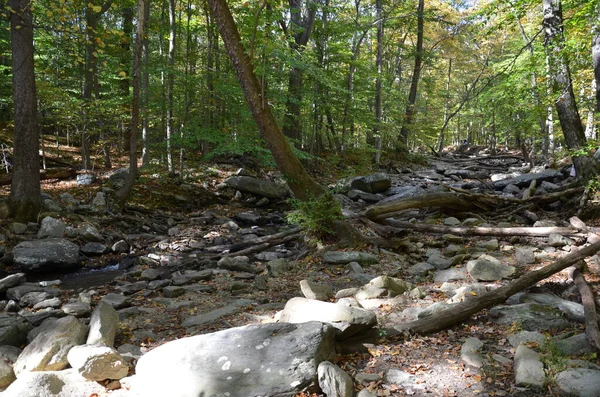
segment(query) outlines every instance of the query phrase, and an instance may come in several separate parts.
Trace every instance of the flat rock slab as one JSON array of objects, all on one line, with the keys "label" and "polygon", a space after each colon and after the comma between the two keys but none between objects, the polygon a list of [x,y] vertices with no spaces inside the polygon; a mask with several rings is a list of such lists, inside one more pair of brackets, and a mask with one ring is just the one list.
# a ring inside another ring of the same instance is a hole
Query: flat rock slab
[{"label": "flat rock slab", "polygon": [[172,341],[160,346],[141,357],[136,368],[136,379],[132,389],[140,395],[182,397],[215,396],[243,397],[254,396],[287,397],[316,386],[317,382],[317,368],[320,363],[332,359],[334,352],[334,328],[319,322],[299,324],[277,323],[246,326]]},{"label": "flat rock slab", "polygon": [[285,198],[289,192],[286,186],[278,184],[268,181],[246,176],[233,176],[226,179],[224,183],[228,186],[243,192],[246,192],[273,199],[278,199]]},{"label": "flat rock slab", "polygon": [[2,396],[13,397],[77,397],[97,395],[103,395],[106,390],[100,383],[86,380],[73,369],[69,369],[61,371],[50,371],[28,372],[24,373],[1,394]]},{"label": "flat rock slab", "polygon": [[558,374],[555,379],[556,383],[564,392],[580,397],[596,397],[600,395],[600,371],[586,368],[572,368]]},{"label": "flat rock slab", "polygon": [[562,177],[561,173],[555,170],[551,169],[547,169],[539,173],[530,173],[521,175],[511,178],[507,178],[494,181],[493,184],[495,190],[500,190],[504,189],[507,185],[514,185],[523,188],[528,187],[533,180],[540,182],[553,179],[558,177]]},{"label": "flat rock slab", "polygon": [[14,264],[27,271],[58,270],[72,269],[79,265],[79,249],[78,245],[66,239],[52,238],[47,239],[24,241],[13,248]]},{"label": "flat rock slab", "polygon": [[346,252],[338,251],[326,251],[323,256],[323,262],[330,264],[346,264],[352,262],[357,262],[360,264],[368,264],[378,262],[378,257],[375,255],[369,253],[356,251],[350,251]]},{"label": "flat rock slab", "polygon": [[518,324],[523,330],[536,331],[553,329],[558,330],[563,330],[573,325],[563,316],[561,311],[553,307],[541,305],[536,303],[526,303],[517,305],[503,306],[496,306],[489,311],[489,314],[497,324],[506,325]]},{"label": "flat rock slab", "polygon": [[224,316],[231,315],[236,313],[240,311],[245,307],[252,305],[253,301],[245,299],[240,299],[226,306],[204,313],[199,314],[188,318],[183,321],[182,325],[185,327],[189,327],[202,325],[208,323],[213,322]]}]

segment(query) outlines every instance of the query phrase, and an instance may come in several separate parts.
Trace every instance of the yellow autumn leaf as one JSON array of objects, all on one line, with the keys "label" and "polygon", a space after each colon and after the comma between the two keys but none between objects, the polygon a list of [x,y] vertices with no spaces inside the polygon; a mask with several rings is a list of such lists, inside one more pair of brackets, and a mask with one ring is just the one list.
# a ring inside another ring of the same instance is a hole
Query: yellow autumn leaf
[{"label": "yellow autumn leaf", "polygon": [[122,77],[126,77],[127,75],[128,74],[124,71],[120,71],[122,72],[119,72],[119,76]]},{"label": "yellow autumn leaf", "polygon": [[473,291],[472,291],[469,293],[473,296],[477,296],[477,293]]}]

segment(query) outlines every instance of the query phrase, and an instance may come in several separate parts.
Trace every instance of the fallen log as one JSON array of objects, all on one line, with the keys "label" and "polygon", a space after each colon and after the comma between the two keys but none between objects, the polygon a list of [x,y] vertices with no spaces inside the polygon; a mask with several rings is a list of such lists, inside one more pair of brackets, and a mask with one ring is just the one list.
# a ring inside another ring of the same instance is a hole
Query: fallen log
[{"label": "fallen log", "polygon": [[600,332],[598,322],[598,318],[594,296],[592,289],[586,281],[580,269],[580,268],[584,266],[574,267],[569,268],[569,273],[570,277],[574,282],[577,287],[582,299],[582,303],[584,308],[585,318],[585,332],[587,341],[596,351],[600,351]]},{"label": "fallen log", "polygon": [[[40,170],[40,180],[59,179],[68,179],[76,177],[76,170],[73,168],[51,168],[44,170]],[[0,186],[10,185],[12,180],[12,174],[4,174],[0,176]]]},{"label": "fallen log", "polygon": [[498,227],[463,227],[421,224],[399,221],[389,218],[382,221],[385,225],[399,229],[407,229],[416,230],[422,232],[444,234],[449,234],[473,236],[522,236],[543,237],[552,234],[558,234],[567,236],[584,237],[588,234],[580,232],[582,230],[569,227],[508,227],[504,228]]},{"label": "fallen log", "polygon": [[583,259],[593,255],[600,250],[600,242],[597,242],[567,255],[563,258],[548,265],[540,269],[530,272],[519,278],[507,284],[492,291],[482,294],[477,298],[456,304],[450,308],[426,318],[398,325],[393,327],[396,331],[403,332],[409,332],[419,334],[427,334],[440,331],[467,319],[474,314],[480,311],[502,303],[511,296],[558,272],[563,270]]},{"label": "fallen log", "polygon": [[269,235],[259,237],[248,240],[243,242],[226,245],[213,246],[205,248],[206,252],[216,253],[220,253],[224,252],[231,253],[238,251],[251,246],[258,245],[268,242],[272,242],[277,245],[278,241],[282,241],[285,237],[299,233],[302,229],[299,227],[294,227],[294,228],[281,232]]},{"label": "fallen log", "polygon": [[476,209],[489,210],[494,207],[494,202],[487,200],[488,195],[480,195],[475,198],[469,195],[452,193],[431,193],[402,199],[385,203],[378,203],[366,209],[362,214],[372,220],[383,218],[387,214],[403,210],[417,208],[440,207],[457,211],[464,211]]}]

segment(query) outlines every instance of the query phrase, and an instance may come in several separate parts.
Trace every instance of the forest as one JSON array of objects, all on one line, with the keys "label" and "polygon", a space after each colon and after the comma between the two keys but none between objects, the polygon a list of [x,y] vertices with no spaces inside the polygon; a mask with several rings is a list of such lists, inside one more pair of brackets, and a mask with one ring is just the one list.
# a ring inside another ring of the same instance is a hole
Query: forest
[{"label": "forest", "polygon": [[229,397],[530,396],[597,396],[600,389],[599,235],[600,1],[544,0],[162,0],[7,0],[0,9],[6,23],[0,37],[0,396]]}]

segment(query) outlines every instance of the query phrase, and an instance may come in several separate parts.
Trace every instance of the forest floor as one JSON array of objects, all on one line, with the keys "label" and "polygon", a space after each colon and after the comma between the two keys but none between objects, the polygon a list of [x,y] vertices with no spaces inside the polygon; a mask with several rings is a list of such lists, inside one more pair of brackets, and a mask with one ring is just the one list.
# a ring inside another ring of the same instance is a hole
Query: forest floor
[{"label": "forest floor", "polygon": [[[339,355],[335,362],[357,380],[357,374],[376,374],[372,377],[363,376],[364,381],[354,383],[357,390],[367,388],[378,396],[442,396],[446,397],[499,396],[561,396],[560,390],[550,382],[543,391],[516,387],[512,365],[514,350],[507,341],[508,336],[515,331],[515,326],[501,326],[492,322],[486,311],[482,311],[463,323],[427,336],[389,335],[381,327],[376,341],[367,345],[365,351]],[[304,279],[330,285],[334,291],[362,285],[345,268],[322,264],[319,255],[323,250],[335,248],[302,241],[293,241],[285,246],[296,258],[293,269],[283,277],[269,279],[268,289],[264,291],[248,289],[235,293],[235,299],[245,298],[260,303],[263,308],[260,312],[251,306],[244,310],[194,329],[194,333],[206,333],[253,323],[273,321],[273,317],[291,297],[302,296],[299,282]],[[232,301],[232,284],[241,281],[221,273],[205,284],[215,287],[213,292],[202,294],[190,294],[177,298],[184,303],[178,310],[164,311],[157,317],[153,292],[133,296],[137,306],[146,309],[124,323],[118,335],[116,344],[131,343],[150,349],[168,341],[189,335],[189,330],[181,326],[182,320],[191,315],[226,306]],[[134,192],[131,204],[136,213],[152,218],[158,214],[178,220],[184,225],[190,214],[211,211],[232,219],[236,213],[248,210],[245,205],[231,197],[222,197],[222,201],[199,208],[191,204],[197,198],[189,197],[189,202],[169,199],[175,194],[185,197],[188,193],[182,188],[177,178],[158,177],[155,172],[144,170]],[[487,357],[499,355],[510,359],[510,363],[502,365],[496,361],[479,369],[464,364],[461,360],[461,346],[468,337],[477,337],[485,344],[481,354]],[[208,191],[219,194],[218,185],[226,177],[236,171],[238,164],[217,164],[200,166],[195,177]],[[91,201],[99,186],[78,186],[72,181],[45,181],[42,190],[56,197],[65,191],[84,201]],[[398,262],[404,261],[403,254],[380,250],[378,263],[365,268],[365,272],[374,277],[389,274],[402,278],[403,273],[398,271]],[[315,163],[310,167],[313,174],[324,184],[328,184],[343,176],[367,174],[371,171],[363,167],[340,169],[337,174],[324,163]],[[414,387],[404,387],[385,381],[382,377],[391,367],[415,375]],[[116,291],[120,281],[136,281],[123,276],[93,288],[101,294]],[[187,225],[185,236],[202,236],[212,232],[210,228],[197,225]],[[428,280],[419,285],[428,290],[433,302],[444,299],[437,287]],[[257,210],[266,213],[276,211],[285,214],[289,209],[287,203],[281,202]],[[384,319],[398,309],[387,305],[382,305],[376,309],[379,319]],[[560,273],[543,282],[551,289],[554,284],[566,283],[566,274]],[[106,225],[105,234],[120,234],[118,223]],[[425,245],[439,237],[422,233],[419,238]],[[74,296],[84,287],[74,286],[67,294]],[[596,291],[599,279],[587,279]],[[144,247],[137,254],[152,251],[154,247]],[[177,252],[177,242],[173,241],[169,249]],[[472,238],[465,245],[475,244],[478,238]],[[548,347],[547,353],[550,360],[554,353]],[[579,326],[573,330],[581,332]],[[405,308],[411,304],[407,300]]]}]

